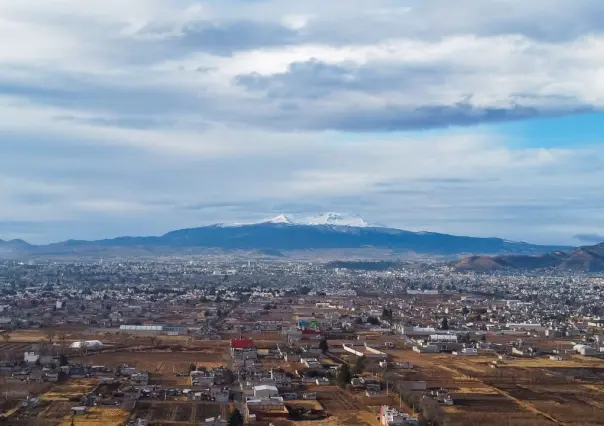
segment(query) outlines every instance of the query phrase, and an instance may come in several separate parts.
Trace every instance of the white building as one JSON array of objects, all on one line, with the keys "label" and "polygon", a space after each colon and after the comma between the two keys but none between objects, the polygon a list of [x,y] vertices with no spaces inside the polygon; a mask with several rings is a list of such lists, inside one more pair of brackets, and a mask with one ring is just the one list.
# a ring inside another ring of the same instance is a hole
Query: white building
[{"label": "white building", "polygon": [[458,339],[457,335],[451,334],[434,334],[430,335],[430,342],[449,343],[455,343],[459,340]]},{"label": "white building", "polygon": [[97,340],[91,340],[89,341],[79,341],[73,342],[70,346],[70,348],[75,349],[99,349],[103,347],[103,343],[101,341]]},{"label": "white building", "polygon": [[257,398],[265,398],[278,397],[279,393],[277,387],[273,385],[256,385],[258,386],[254,386],[254,397]]},{"label": "white building", "polygon": [[380,409],[379,421],[382,426],[403,426],[418,425],[419,421],[405,413],[400,412],[394,408],[386,406],[382,406]]},{"label": "white building", "polygon": [[40,356],[40,355],[35,352],[25,352],[24,355],[24,362],[34,364],[39,360]]}]

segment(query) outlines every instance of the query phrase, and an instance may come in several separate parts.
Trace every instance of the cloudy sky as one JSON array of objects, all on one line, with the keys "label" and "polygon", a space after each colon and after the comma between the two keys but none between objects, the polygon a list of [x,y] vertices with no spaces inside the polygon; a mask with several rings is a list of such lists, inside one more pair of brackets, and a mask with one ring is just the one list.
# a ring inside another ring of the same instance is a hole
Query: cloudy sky
[{"label": "cloudy sky", "polygon": [[358,213],[370,221],[401,228],[481,236],[496,236],[539,243],[591,243],[604,239],[604,23],[602,0],[310,0],[18,0],[0,1],[0,239],[21,238],[38,243],[67,239],[159,234],[174,229],[212,223],[255,221],[284,212],[302,214],[329,211]]}]

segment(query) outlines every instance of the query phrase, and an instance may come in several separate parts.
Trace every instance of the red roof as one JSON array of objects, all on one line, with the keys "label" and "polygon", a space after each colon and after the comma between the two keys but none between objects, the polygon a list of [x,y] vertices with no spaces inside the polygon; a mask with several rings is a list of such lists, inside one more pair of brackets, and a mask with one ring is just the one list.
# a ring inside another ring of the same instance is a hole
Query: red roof
[{"label": "red roof", "polygon": [[254,344],[253,340],[249,339],[232,339],[231,342],[231,347],[235,349],[247,349],[254,348]]},{"label": "red roof", "polygon": [[307,328],[305,328],[302,330],[302,334],[309,335],[317,335],[321,334],[321,331]]}]

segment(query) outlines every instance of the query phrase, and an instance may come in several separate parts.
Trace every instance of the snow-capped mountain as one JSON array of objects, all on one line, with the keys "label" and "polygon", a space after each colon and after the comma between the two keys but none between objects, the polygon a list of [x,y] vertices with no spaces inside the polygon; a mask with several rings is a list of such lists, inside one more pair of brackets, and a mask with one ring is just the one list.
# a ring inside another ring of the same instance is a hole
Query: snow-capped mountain
[{"label": "snow-capped mountain", "polygon": [[264,223],[300,225],[326,225],[337,226],[360,227],[360,228],[376,226],[371,224],[357,214],[338,213],[332,212],[327,212],[305,217],[300,217],[292,215],[288,215],[282,214],[273,218],[263,222]]},{"label": "snow-capped mountain", "polygon": [[525,243],[510,242],[496,238],[477,238],[425,232],[419,233],[396,229],[373,226],[358,216],[333,213],[325,213],[308,217],[280,215],[272,219],[258,223],[231,225],[213,225],[172,231],[160,236],[134,237],[121,237],[107,240],[89,241],[72,240],[41,246],[30,245],[24,242],[0,242],[0,257],[13,257],[36,255],[89,255],[93,256],[110,255],[123,256],[125,252],[132,255],[193,254],[202,253],[208,249],[228,251],[262,251],[270,253],[295,252],[301,250],[332,250],[349,249],[389,251],[394,255],[406,253],[446,256],[473,254],[537,254],[570,249],[562,246],[538,246]]}]

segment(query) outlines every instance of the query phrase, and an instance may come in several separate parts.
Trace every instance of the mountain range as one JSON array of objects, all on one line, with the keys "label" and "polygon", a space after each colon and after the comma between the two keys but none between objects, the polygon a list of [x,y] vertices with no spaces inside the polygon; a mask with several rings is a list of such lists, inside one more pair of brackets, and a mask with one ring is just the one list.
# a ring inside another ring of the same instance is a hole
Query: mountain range
[{"label": "mountain range", "polygon": [[543,246],[494,238],[483,238],[460,236],[428,232],[414,232],[373,225],[358,216],[334,213],[325,213],[303,219],[283,215],[258,223],[229,225],[221,224],[172,231],[160,236],[138,237],[123,237],[93,241],[72,240],[45,245],[31,245],[22,240],[0,241],[0,256],[10,257],[50,255],[73,256],[128,256],[151,255],[202,254],[210,250],[248,252],[274,257],[301,251],[354,250],[367,254],[360,257],[371,258],[371,253],[377,251],[400,257],[410,253],[432,256],[458,257],[469,254],[488,255],[515,254],[538,254],[572,249],[565,246]]},{"label": "mountain range", "polygon": [[455,263],[455,267],[459,270],[490,271],[501,270],[533,270],[554,269],[562,271],[599,272],[604,272],[604,242],[597,245],[580,247],[570,251],[555,251],[547,254],[531,255],[510,255],[488,256],[475,256],[467,257]]}]

